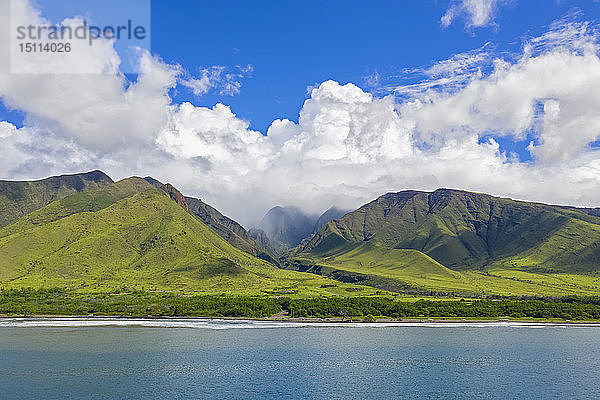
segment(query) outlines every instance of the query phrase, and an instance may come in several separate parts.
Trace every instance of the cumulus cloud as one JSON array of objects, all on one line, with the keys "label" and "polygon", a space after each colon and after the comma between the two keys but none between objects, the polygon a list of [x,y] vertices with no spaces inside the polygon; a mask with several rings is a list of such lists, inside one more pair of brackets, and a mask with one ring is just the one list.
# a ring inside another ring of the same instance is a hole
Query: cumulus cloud
[{"label": "cumulus cloud", "polygon": [[[528,40],[519,58],[506,60],[494,57],[492,45],[450,58],[422,71],[425,77],[418,90],[396,87],[391,96],[376,97],[353,85],[328,81],[314,88],[300,111],[298,121],[275,120],[263,139],[244,124],[233,123],[237,118],[224,105],[208,109],[188,105],[174,113],[174,120],[189,120],[189,113],[197,117],[191,126],[213,127],[215,117],[231,128],[195,129],[191,140],[182,142],[168,151],[191,160],[200,156],[204,163],[194,174],[196,178],[209,183],[205,193],[225,210],[240,218],[239,199],[253,199],[244,205],[257,215],[275,203],[296,204],[316,212],[333,204],[352,208],[384,192],[412,188],[431,190],[444,185],[531,200],[593,205],[599,188],[598,170],[599,158],[589,145],[599,134],[597,110],[600,105],[600,82],[597,37],[589,25],[563,22],[553,26],[545,36]],[[534,160],[526,163],[503,151],[491,135],[522,139],[535,135],[535,143],[529,147]],[[181,136],[181,130],[167,129],[162,137]],[[220,143],[217,151],[204,142],[209,137],[211,143]],[[199,149],[190,153],[187,147]],[[240,141],[245,136],[251,143]]]},{"label": "cumulus cloud", "polygon": [[156,127],[164,125],[167,120],[167,106],[171,103],[167,92],[176,83],[177,67],[168,66],[144,52],[140,55],[139,62],[141,75],[138,80],[125,88],[125,78],[119,74],[76,74],[43,75],[36,74],[18,75],[0,74],[0,90],[4,104],[10,108],[24,111],[27,115],[28,123],[35,126],[59,129],[71,137],[78,143],[102,152],[112,152],[131,142],[153,144],[152,132],[157,131]]},{"label": "cumulus cloud", "polygon": [[[417,121],[416,130],[424,141],[455,135],[477,134],[511,135],[524,140],[538,117],[542,125],[536,133],[540,143],[531,146],[530,150],[540,163],[570,161],[579,155],[600,134],[600,118],[597,111],[600,100],[600,60],[598,56],[598,37],[587,24],[571,23],[565,25],[556,25],[545,35],[526,44],[522,56],[514,63],[495,58],[493,72],[487,76],[471,79],[458,93],[453,88],[428,91],[413,101],[404,104],[399,108],[402,114]],[[541,116],[537,110],[536,105],[540,106]]]},{"label": "cumulus cloud", "polygon": [[219,103],[212,108],[196,107],[187,102],[172,108],[173,113],[171,123],[160,134],[156,143],[167,152],[177,158],[197,158],[205,160],[210,165],[222,169],[229,169],[232,174],[246,174],[251,171],[264,167],[272,150],[269,146],[267,138],[259,132],[248,130],[249,123],[237,118],[231,111],[229,107]]},{"label": "cumulus cloud", "polygon": [[[177,77],[180,73],[180,67],[165,64],[145,51],[140,51],[137,55],[140,77],[135,83],[128,82],[118,69],[120,61],[111,41],[100,39],[93,47],[81,42],[67,57],[57,57],[48,53],[36,53],[31,67],[43,68],[25,73],[11,73],[10,65],[6,62],[0,64],[0,96],[7,107],[26,112],[28,125],[44,129],[62,132],[76,143],[100,152],[113,152],[132,142],[148,144],[153,144],[152,132],[167,121],[167,107],[171,102],[167,91],[175,86]],[[12,1],[11,13],[0,13],[0,21],[5,28],[11,26],[11,17],[14,25],[46,26],[50,24],[24,1]],[[10,41],[8,28],[0,31],[0,52],[7,54]],[[74,20],[64,20],[64,24],[71,24]],[[66,73],[69,71],[82,71],[87,73]],[[6,8],[9,2],[2,2],[2,7]]]},{"label": "cumulus cloud", "polygon": [[495,15],[499,6],[509,2],[506,0],[455,0],[442,17],[441,20],[442,27],[448,27],[457,19],[462,17],[466,20],[465,24],[465,28],[469,29],[488,26],[494,24]]},{"label": "cumulus cloud", "polygon": [[94,169],[95,155],[63,136],[47,130],[40,130],[30,127],[19,128],[3,120],[0,124],[0,138],[3,157],[0,157],[0,170],[2,175],[14,179],[27,179],[32,176],[41,177],[47,176],[49,171],[80,171],[82,167],[89,170]]},{"label": "cumulus cloud", "polygon": [[[179,85],[195,85],[199,95],[215,89],[210,76],[191,78],[178,66],[166,64],[146,51],[137,53],[140,75],[133,83],[116,69],[93,75],[52,75],[20,77],[0,70],[0,95],[4,104],[27,115],[21,129],[6,121],[0,123],[0,141],[3,153],[0,163],[1,178],[37,178],[53,174],[101,168],[117,179],[136,174],[171,182],[187,194],[199,197],[250,227],[274,204],[296,205],[315,213],[334,205],[346,208],[356,207],[384,193],[406,189],[432,190],[441,187],[453,187],[531,200],[596,206],[600,188],[600,157],[591,144],[600,135],[600,67],[598,37],[589,24],[561,21],[541,37],[528,40],[519,56],[506,59],[496,56],[492,45],[450,58],[416,72],[424,77],[417,85],[390,86],[387,96],[376,96],[351,83],[327,81],[312,88],[296,120],[276,119],[265,133],[253,130],[225,104],[201,108],[191,103],[173,104],[168,90]],[[500,135],[517,140],[531,139],[532,161],[522,162],[513,154],[503,151],[497,139]],[[82,59],[102,66],[118,64],[115,53],[109,49]],[[28,18],[41,18],[34,11]]]}]

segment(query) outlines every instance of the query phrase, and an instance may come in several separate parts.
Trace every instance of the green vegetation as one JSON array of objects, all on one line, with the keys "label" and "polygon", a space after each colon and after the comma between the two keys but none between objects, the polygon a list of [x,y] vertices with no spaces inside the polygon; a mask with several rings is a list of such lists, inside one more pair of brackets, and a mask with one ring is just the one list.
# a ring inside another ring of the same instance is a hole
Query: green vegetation
[{"label": "green vegetation", "polygon": [[589,271],[600,266],[600,248],[596,245],[600,237],[600,218],[581,212],[548,205],[515,201],[481,194],[445,189],[441,189],[431,193],[410,191],[388,194],[328,224],[304,245],[298,249],[298,253],[324,258],[346,252],[365,241],[391,249],[417,249],[446,267],[458,270],[479,270],[490,265],[515,265],[521,267],[532,267],[549,272],[576,272]]},{"label": "green vegetation", "polygon": [[180,295],[169,293],[137,293],[123,294],[118,292],[101,294],[85,294],[56,289],[36,290],[26,289],[0,291],[0,315],[77,315],[134,316],[186,316],[267,318],[285,311],[289,316],[307,318],[357,318],[368,321],[376,321],[376,316],[383,318],[450,318],[495,319],[502,318],[519,319],[600,320],[600,297],[545,298],[532,300],[505,299],[501,300],[462,300],[442,301],[418,300],[411,302],[400,301],[388,296],[342,298],[338,297],[303,299],[295,299],[287,297],[271,297]]},{"label": "green vegetation", "polygon": [[332,298],[322,298],[290,301],[287,306],[292,314],[304,317],[325,316],[344,316],[359,317],[373,315],[394,318],[462,318],[485,319],[510,318],[515,319],[531,318],[544,319],[583,320],[595,320],[600,319],[600,298],[581,298],[574,297],[562,299],[514,300],[465,300],[443,301],[421,300],[414,302],[393,301],[387,298],[350,298],[346,299]]},{"label": "green vegetation", "polygon": [[82,191],[101,187],[112,183],[112,180],[105,174],[100,171],[92,171],[92,172],[81,174],[57,176],[37,181],[0,181],[0,228],[6,226],[31,212],[35,211],[54,201]]},{"label": "green vegetation", "polygon": [[[387,194],[355,211],[329,223],[285,257],[275,261],[266,251],[269,241],[258,232],[255,239],[241,226],[198,199],[186,197],[170,184],[165,185],[151,178],[130,178],[114,183],[103,173],[97,171],[86,174],[56,177],[34,182],[0,182],[0,290],[31,288],[63,288],[70,293],[97,295],[114,292],[207,295],[282,297],[296,300],[320,298],[366,298],[394,292],[410,296],[462,297],[484,299],[493,296],[600,296],[600,217],[597,209],[578,209],[515,201],[481,194],[444,189],[430,193],[410,191]],[[292,218],[284,225],[291,229],[296,219]]]},{"label": "green vegetation", "polygon": [[[189,212],[196,217],[209,226],[220,236],[234,246],[253,255],[259,255],[266,254],[247,231],[238,223],[223,215],[214,208],[198,199],[189,197],[185,197]],[[270,257],[265,258],[270,260]]]},{"label": "green vegetation", "polygon": [[540,244],[509,257],[504,258],[493,264],[510,268],[517,268],[531,271],[584,273],[598,270],[600,265],[600,234],[599,219],[593,223],[576,219],[571,219],[551,234]]},{"label": "green vegetation", "polygon": [[[201,291],[209,293],[238,293],[254,294],[277,291],[307,296],[332,293],[331,288],[321,288],[333,282],[314,275],[281,270],[266,262],[232,246],[202,222],[190,214],[159,190],[140,178],[130,178],[99,189],[86,191],[64,198],[26,216],[15,223],[0,230],[0,288],[26,288],[58,287],[76,289],[83,292],[104,292],[123,287],[134,290]],[[352,285],[339,284],[332,288],[338,291],[343,292]]]},{"label": "green vegetation", "polygon": [[170,184],[164,184],[153,178],[147,177],[143,179],[165,193],[174,201],[191,214],[198,218],[216,232],[220,236],[235,247],[256,256],[263,256],[260,258],[270,259],[261,247],[245,229],[238,223],[223,215],[216,209],[198,199],[184,196],[182,193]]},{"label": "green vegetation", "polygon": [[594,210],[584,210],[517,201],[455,190],[441,189],[431,193],[410,191],[387,194],[338,220],[332,221],[294,252],[286,263],[287,268],[396,291],[431,294],[462,293],[477,297],[489,295],[544,295],[555,296],[600,294],[600,281],[597,276],[600,269],[600,218],[596,217]]},{"label": "green vegetation", "polygon": [[482,297],[491,295],[512,296],[527,295],[550,296],[585,295],[600,295],[600,278],[596,275],[584,275],[521,271],[513,268],[509,269],[502,267],[479,271],[452,271],[418,250],[390,249],[366,242],[351,250],[338,255],[325,258],[295,257],[288,260],[287,268],[299,271],[310,272],[334,279],[391,291],[413,294],[444,296],[450,294],[474,297]]},{"label": "green vegetation", "polygon": [[0,293],[0,313],[7,315],[87,315],[92,314],[110,316],[196,316],[219,317],[268,317],[281,311],[281,306],[276,299],[244,297],[192,296],[177,295],[170,293],[161,294],[145,293],[122,294],[118,291],[106,294],[86,294],[67,292],[61,289],[37,290],[25,289],[4,291]]}]

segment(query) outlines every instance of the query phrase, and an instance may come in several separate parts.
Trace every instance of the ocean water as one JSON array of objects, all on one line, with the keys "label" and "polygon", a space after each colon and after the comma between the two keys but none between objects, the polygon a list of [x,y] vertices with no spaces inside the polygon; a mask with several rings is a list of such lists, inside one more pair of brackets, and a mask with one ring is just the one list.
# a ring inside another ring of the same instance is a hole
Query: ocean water
[{"label": "ocean water", "polygon": [[112,320],[108,319],[26,320],[0,320],[0,399],[396,399],[600,399],[600,326],[577,326],[508,324],[305,324],[240,321],[196,320]]}]

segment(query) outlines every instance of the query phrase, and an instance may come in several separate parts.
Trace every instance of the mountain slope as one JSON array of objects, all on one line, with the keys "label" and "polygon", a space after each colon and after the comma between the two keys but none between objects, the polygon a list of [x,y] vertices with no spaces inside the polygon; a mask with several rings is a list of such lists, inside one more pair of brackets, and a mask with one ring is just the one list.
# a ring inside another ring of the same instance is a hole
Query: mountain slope
[{"label": "mountain slope", "polygon": [[28,215],[15,223],[0,230],[0,283],[7,287],[64,287],[93,291],[105,291],[120,287],[133,289],[194,290],[226,292],[273,290],[301,290],[311,292],[328,281],[311,275],[281,270],[232,246],[206,225],[191,215],[162,192],[140,178],[130,178],[102,188],[80,193],[64,198]]},{"label": "mountain slope", "polygon": [[343,217],[346,213],[350,212],[347,210],[343,210],[333,206],[325,211],[317,220],[313,229],[313,233],[317,232],[330,221]]},{"label": "mountain slope", "polygon": [[258,243],[254,239],[239,223],[225,216],[213,207],[205,203],[199,199],[185,196],[178,190],[170,184],[164,184],[154,178],[146,177],[144,179],[155,187],[163,191],[174,201],[191,214],[197,217],[202,221],[209,226],[220,236],[234,246],[246,252],[256,256],[262,256],[267,259],[269,258]]},{"label": "mountain slope", "polygon": [[58,200],[75,193],[90,189],[97,188],[113,183],[110,177],[100,171],[93,171],[87,173],[57,176],[35,181],[0,181],[0,228],[10,224],[20,218],[47,205],[56,200]]},{"label": "mountain slope", "polygon": [[328,257],[316,257],[309,254],[302,254],[290,257],[282,264],[288,269],[316,274],[341,281],[370,286],[380,289],[422,295],[452,293],[456,296],[466,297],[492,295],[531,296],[600,295],[600,280],[597,275],[579,275],[556,273],[534,273],[512,268],[494,267],[484,272],[478,271],[455,271],[447,268],[421,252],[413,249],[389,249],[373,243],[365,242],[347,251]]},{"label": "mountain slope", "polygon": [[184,197],[189,207],[189,212],[197,217],[212,228],[218,234],[234,246],[247,252],[254,255],[259,255],[263,253],[261,247],[247,231],[237,222],[221,214],[218,210],[196,198]]},{"label": "mountain slope", "polygon": [[[556,206],[516,201],[482,194],[446,189],[441,189],[431,193],[411,191],[389,193],[333,222],[323,228],[301,248],[300,252],[321,256],[331,255],[346,251],[366,241],[389,248],[414,249],[421,251],[447,267],[458,269],[477,269],[518,255],[521,266],[530,266],[525,259],[530,252],[544,253],[529,264],[550,270],[563,270],[582,266],[599,265],[600,251],[597,245],[600,232],[600,219],[582,212],[564,209]],[[559,242],[560,246],[548,246],[543,244]]]},{"label": "mountain slope", "polygon": [[[419,286],[434,289],[433,281],[444,281],[446,288],[449,284],[456,289],[471,290],[461,273],[450,270],[418,250],[406,249],[390,249],[367,242],[360,245],[351,250],[329,258],[319,260],[318,265],[330,267],[336,270],[382,277],[397,281],[415,287]],[[399,287],[404,286],[399,283]]]}]

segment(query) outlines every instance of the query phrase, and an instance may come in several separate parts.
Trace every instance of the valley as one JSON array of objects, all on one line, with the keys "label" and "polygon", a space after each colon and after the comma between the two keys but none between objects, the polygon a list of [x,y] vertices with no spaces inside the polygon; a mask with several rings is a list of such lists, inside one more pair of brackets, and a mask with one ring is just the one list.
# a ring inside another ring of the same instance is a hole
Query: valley
[{"label": "valley", "polygon": [[134,177],[115,182],[99,170],[85,174],[68,175],[32,182],[0,182],[0,215],[5,222],[0,228],[0,286],[2,290],[60,288],[82,293],[138,292],[309,298],[313,297],[406,296],[485,298],[491,296],[600,296],[600,219],[596,210],[522,202],[447,188],[431,192],[406,191],[387,194],[349,213],[333,207],[320,216],[308,215],[293,207],[274,207],[265,217],[260,227],[249,231],[211,206],[151,177],[141,178]]}]

